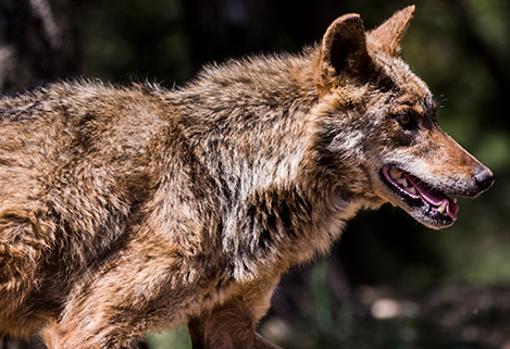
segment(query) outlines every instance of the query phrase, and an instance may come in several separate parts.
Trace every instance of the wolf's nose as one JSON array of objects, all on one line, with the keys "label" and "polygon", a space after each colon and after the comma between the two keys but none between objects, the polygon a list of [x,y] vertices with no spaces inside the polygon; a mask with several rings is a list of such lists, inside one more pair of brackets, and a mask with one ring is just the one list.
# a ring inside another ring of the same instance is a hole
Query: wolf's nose
[{"label": "wolf's nose", "polygon": [[479,189],[483,191],[486,190],[491,187],[495,180],[495,176],[493,172],[489,169],[488,168],[484,168],[474,176],[477,185]]}]

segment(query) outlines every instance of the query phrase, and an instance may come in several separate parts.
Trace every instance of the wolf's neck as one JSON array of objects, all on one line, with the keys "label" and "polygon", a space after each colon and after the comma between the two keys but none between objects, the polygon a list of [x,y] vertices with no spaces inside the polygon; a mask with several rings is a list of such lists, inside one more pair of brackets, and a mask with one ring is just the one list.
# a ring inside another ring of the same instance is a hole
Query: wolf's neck
[{"label": "wolf's neck", "polygon": [[311,114],[319,100],[313,76],[314,53],[310,52],[305,55],[297,57],[256,58],[249,61],[230,63],[224,66],[207,69],[198,79],[186,88],[177,92],[173,102],[180,111],[183,136],[188,140],[196,158],[204,167],[213,179],[221,179],[221,195],[230,195],[230,198],[218,198],[220,204],[229,203],[228,208],[223,208],[224,231],[222,236],[224,249],[234,255],[243,255],[247,258],[236,262],[234,274],[242,278],[249,274],[253,264],[260,258],[271,264],[277,261],[269,257],[283,251],[297,261],[305,260],[319,251],[325,251],[338,235],[344,221],[354,214],[359,205],[342,199],[341,193],[321,182],[320,173],[314,172],[313,146],[315,127]]},{"label": "wolf's neck", "polygon": [[[305,190],[310,199],[325,200],[334,191],[335,198],[346,197],[352,201],[352,193],[347,186],[333,186],[335,181],[331,168],[319,163],[326,161],[317,152],[319,127],[315,116],[320,114],[321,105],[316,84],[316,65],[318,52],[316,48],[311,48],[302,55],[288,56],[262,57],[230,62],[224,65],[206,68],[196,80],[177,93],[181,119],[183,134],[196,152],[197,159],[203,162],[212,176],[226,177],[225,181],[241,200],[256,191],[279,189],[277,190]],[[343,175],[353,172],[346,168]]]},{"label": "wolf's neck", "polygon": [[[257,186],[288,181],[297,174],[297,170],[306,149],[310,131],[307,125],[309,111],[317,102],[318,98],[313,77],[312,66],[314,50],[299,56],[261,57],[243,61],[234,61],[222,66],[206,68],[193,83],[178,92],[179,100],[184,102],[181,110],[183,129],[186,137],[195,144],[194,148],[203,152],[208,163],[216,160],[232,171],[234,176],[245,174],[252,179],[254,183],[244,183],[250,186]],[[211,158],[211,154],[217,154],[220,149],[220,158]]]}]

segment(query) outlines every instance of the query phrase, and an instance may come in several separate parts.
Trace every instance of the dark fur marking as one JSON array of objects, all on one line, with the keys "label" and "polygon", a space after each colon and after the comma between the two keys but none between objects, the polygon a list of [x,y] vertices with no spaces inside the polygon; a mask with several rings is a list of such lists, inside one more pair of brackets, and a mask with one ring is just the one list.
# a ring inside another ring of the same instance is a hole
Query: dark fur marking
[{"label": "dark fur marking", "polygon": [[2,119],[7,119],[11,121],[19,122],[27,120],[32,118],[35,113],[33,112],[37,111],[41,101],[37,101],[30,103],[27,107],[23,108],[19,105],[18,108],[6,109],[0,110],[0,114]]}]

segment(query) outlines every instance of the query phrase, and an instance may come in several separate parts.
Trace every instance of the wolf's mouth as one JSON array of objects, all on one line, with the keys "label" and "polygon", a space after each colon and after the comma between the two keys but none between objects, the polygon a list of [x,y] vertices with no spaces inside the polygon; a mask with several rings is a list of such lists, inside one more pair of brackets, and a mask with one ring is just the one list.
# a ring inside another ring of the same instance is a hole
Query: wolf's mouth
[{"label": "wolf's mouth", "polygon": [[459,208],[455,199],[451,199],[445,194],[429,185],[418,178],[392,165],[385,165],[381,171],[381,175],[386,185],[402,199],[405,203],[411,207],[420,209],[421,213],[441,225],[449,225],[456,221]]}]

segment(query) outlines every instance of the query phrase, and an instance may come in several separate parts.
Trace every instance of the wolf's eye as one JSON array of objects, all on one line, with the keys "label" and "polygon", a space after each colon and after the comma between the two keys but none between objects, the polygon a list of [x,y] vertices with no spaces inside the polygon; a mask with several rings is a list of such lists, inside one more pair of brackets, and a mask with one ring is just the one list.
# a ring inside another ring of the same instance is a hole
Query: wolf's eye
[{"label": "wolf's eye", "polygon": [[407,112],[406,113],[402,113],[397,115],[396,118],[399,124],[405,129],[411,129],[415,127],[416,125],[416,119],[411,113]]}]

